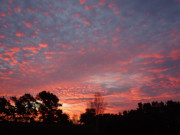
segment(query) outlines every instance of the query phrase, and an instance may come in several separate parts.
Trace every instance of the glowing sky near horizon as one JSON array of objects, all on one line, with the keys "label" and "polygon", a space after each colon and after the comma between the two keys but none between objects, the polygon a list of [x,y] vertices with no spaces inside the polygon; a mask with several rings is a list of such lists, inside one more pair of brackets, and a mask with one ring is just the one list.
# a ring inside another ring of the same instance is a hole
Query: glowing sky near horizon
[{"label": "glowing sky near horizon", "polygon": [[70,113],[80,113],[84,112],[87,102],[93,98],[94,92],[99,92],[103,94],[107,103],[106,112],[116,113],[125,109],[130,109],[136,106],[137,102],[144,102],[156,100],[176,100],[180,99],[180,6],[180,0],[30,0],[0,0],[0,96],[8,96],[21,95],[25,93],[30,93],[34,95],[43,90],[51,91],[57,95],[64,104],[63,111]]}]

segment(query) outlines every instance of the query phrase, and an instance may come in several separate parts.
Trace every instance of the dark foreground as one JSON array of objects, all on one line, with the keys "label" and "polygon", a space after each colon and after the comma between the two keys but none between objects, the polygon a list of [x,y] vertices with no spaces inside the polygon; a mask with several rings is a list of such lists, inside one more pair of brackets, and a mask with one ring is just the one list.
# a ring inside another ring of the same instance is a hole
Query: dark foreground
[{"label": "dark foreground", "polygon": [[[69,119],[68,115],[64,114],[58,107],[59,106],[57,97],[51,93],[44,91],[38,94],[36,98],[29,94],[25,94],[19,98],[14,97],[10,98],[15,102],[15,106],[11,105],[9,101],[3,97],[0,100],[0,135],[105,135],[103,134],[112,135],[137,134],[138,135],[161,135],[165,134],[176,135],[180,135],[180,102],[171,101],[167,101],[166,103],[161,102],[143,103],[138,103],[138,108],[135,110],[125,111],[121,114],[97,114],[97,108],[88,108],[85,113],[82,113],[78,122],[80,124],[75,124]],[[38,99],[42,102],[37,102]]]},{"label": "dark foreground", "polygon": [[[135,123],[134,127],[125,127],[129,124],[128,123],[127,122],[124,126],[116,125],[101,127],[98,128],[94,125],[89,126],[85,125],[77,125],[65,126],[54,124],[48,124],[36,123],[32,124],[24,123],[1,123],[0,126],[0,134],[3,135],[79,135],[93,135],[97,134],[101,135],[105,134],[112,135],[132,134],[143,135],[159,135],[166,134],[179,135],[180,131],[180,127],[176,125],[173,127],[163,127],[165,128],[159,127],[153,127],[153,125],[146,126],[148,125],[148,123],[142,123],[142,125],[141,127],[137,127]],[[132,125],[132,123],[130,123],[129,125]]]}]

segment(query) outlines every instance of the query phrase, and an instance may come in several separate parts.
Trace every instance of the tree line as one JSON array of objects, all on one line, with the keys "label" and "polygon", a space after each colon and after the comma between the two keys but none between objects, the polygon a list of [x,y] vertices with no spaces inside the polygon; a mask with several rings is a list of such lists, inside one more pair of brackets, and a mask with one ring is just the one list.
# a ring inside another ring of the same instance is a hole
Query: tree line
[{"label": "tree line", "polygon": [[104,113],[105,108],[106,104],[103,97],[100,93],[95,93],[94,100],[90,103],[85,112],[80,115],[79,124],[74,124],[70,119],[67,114],[64,114],[60,108],[63,104],[59,104],[59,100],[57,96],[52,93],[46,91],[42,91],[34,97],[30,94],[25,94],[19,98],[15,97],[10,97],[10,100],[8,100],[4,97],[0,97],[0,134],[3,130],[5,134],[14,132],[18,132],[24,134],[23,130],[29,131],[25,134],[32,133],[47,134],[59,132],[63,134],[85,134],[89,135],[96,134],[118,134],[127,133],[150,134],[159,134],[166,133],[175,134],[179,133],[180,125],[180,102],[171,101],[164,102],[160,102],[154,101],[150,103],[138,103],[137,109],[131,110],[126,110],[122,113],[116,114],[110,114]]},{"label": "tree line", "polygon": [[82,114],[81,115],[80,121],[84,123],[87,126],[92,127],[94,128],[94,132],[100,134],[119,134],[126,133],[130,134],[134,133],[139,134],[157,134],[161,135],[162,134],[166,134],[170,133],[175,135],[180,133],[179,131],[180,127],[180,102],[177,102],[170,100],[166,102],[160,102],[154,101],[150,103],[138,103],[138,108],[136,109],[127,111],[127,110],[123,111],[123,113],[115,114],[102,114],[96,115],[96,112],[94,108],[86,109],[86,112]]},{"label": "tree line", "polygon": [[25,94],[22,96],[18,98],[14,96],[10,97],[10,100],[8,100],[4,97],[1,97],[0,100],[0,121],[3,122],[9,121],[10,122],[29,122],[29,123],[37,121],[47,123],[45,122],[52,123],[52,122],[59,123],[67,123],[69,118],[67,114],[63,114],[61,109],[58,108],[63,105],[61,104],[59,104],[59,100],[57,96],[52,93],[45,91],[43,91],[39,93],[34,97],[30,94]]}]

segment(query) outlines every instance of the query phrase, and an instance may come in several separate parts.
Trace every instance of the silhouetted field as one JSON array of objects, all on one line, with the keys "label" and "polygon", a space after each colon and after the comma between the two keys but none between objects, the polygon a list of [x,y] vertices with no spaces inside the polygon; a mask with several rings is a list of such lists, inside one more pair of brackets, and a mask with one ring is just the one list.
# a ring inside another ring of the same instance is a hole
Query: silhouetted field
[{"label": "silhouetted field", "polygon": [[163,102],[138,103],[138,108],[134,110],[125,111],[121,114],[102,114],[103,111],[99,108],[105,108],[99,106],[103,100],[98,100],[103,98],[96,94],[95,100],[96,102],[92,103],[93,107],[87,108],[85,113],[81,114],[79,124],[75,124],[69,119],[68,115],[64,114],[58,107],[61,104],[58,104],[59,100],[56,95],[49,92],[45,91],[41,92],[35,97],[29,94],[26,94],[18,98],[12,96],[10,100],[14,101],[14,105],[10,104],[10,101],[4,98],[5,97],[0,98],[0,135],[14,135],[12,134],[21,135],[73,135],[77,134],[82,135],[102,135],[107,134],[111,135],[130,134],[156,135],[169,134],[176,135],[180,135],[180,102],[171,101]]}]

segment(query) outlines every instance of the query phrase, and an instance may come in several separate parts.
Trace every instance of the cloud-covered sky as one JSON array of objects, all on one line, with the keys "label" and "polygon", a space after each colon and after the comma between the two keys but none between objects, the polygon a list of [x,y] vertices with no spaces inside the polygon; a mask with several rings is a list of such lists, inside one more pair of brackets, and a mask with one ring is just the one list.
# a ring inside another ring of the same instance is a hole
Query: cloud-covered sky
[{"label": "cloud-covered sky", "polygon": [[25,93],[30,93],[35,95],[42,90],[50,91],[58,95],[64,105],[63,109],[68,113],[83,113],[87,102],[93,98],[94,92],[99,92],[103,94],[105,99],[108,104],[106,110],[108,112],[116,113],[125,109],[135,108],[138,102],[145,102],[155,100],[176,100],[180,99],[180,18],[180,0],[80,0],[0,0],[0,96],[8,96],[21,95]]}]

